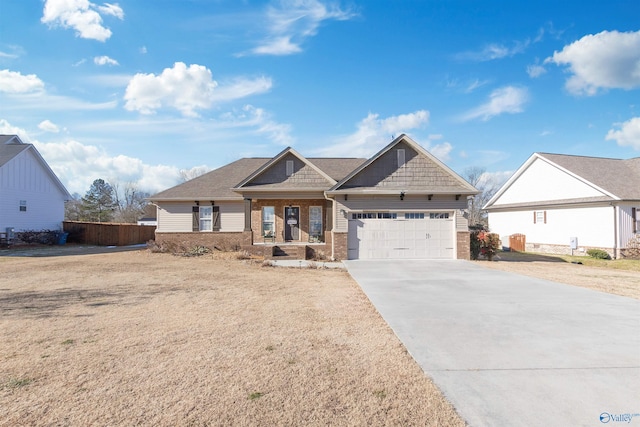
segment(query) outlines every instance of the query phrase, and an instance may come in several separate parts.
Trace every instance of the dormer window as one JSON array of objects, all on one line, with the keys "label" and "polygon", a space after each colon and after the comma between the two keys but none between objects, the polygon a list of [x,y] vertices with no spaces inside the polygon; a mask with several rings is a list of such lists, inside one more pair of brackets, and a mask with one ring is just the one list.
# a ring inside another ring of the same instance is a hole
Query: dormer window
[{"label": "dormer window", "polygon": [[294,169],[294,161],[292,160],[287,160],[286,163],[286,176],[290,176],[293,175]]},{"label": "dormer window", "polygon": [[405,164],[405,149],[398,149],[397,152],[397,163],[398,168],[403,167]]}]

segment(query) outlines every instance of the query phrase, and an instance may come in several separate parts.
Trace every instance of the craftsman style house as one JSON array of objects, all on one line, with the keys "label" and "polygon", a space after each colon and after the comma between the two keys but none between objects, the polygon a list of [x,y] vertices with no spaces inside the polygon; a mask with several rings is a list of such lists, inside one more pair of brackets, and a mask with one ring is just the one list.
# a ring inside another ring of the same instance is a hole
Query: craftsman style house
[{"label": "craftsman style house", "polygon": [[243,158],[206,174],[150,197],[150,201],[158,207],[156,241],[208,246],[223,249],[244,249],[269,255],[284,253],[301,258],[312,257],[321,252],[331,259],[427,259],[469,259],[469,234],[465,212],[468,198],[478,193],[475,188],[403,133],[370,159],[346,158],[306,158],[290,147],[271,158]]}]

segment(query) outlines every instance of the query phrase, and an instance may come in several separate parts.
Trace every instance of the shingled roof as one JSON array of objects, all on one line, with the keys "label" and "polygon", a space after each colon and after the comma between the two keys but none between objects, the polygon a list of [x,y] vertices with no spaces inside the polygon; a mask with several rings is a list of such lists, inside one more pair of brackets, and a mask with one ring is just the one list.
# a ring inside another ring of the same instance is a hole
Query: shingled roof
[{"label": "shingled roof", "polygon": [[599,187],[612,195],[616,198],[623,200],[640,200],[640,157],[628,159],[619,159],[592,157],[545,153],[535,153],[539,156],[557,165],[575,175]]},{"label": "shingled roof", "polygon": [[[242,196],[233,190],[237,185],[272,159],[270,158],[242,158],[191,180],[153,195],[149,199],[153,201],[221,200],[242,200]],[[349,158],[308,158],[306,159],[332,178],[337,181],[343,178],[354,169],[365,161],[365,159]]]},{"label": "shingled roof", "polygon": [[6,138],[3,138],[7,135],[0,135],[0,167],[4,166],[8,162],[22,152],[30,148],[30,144],[25,144],[18,142],[7,142],[10,140]]}]

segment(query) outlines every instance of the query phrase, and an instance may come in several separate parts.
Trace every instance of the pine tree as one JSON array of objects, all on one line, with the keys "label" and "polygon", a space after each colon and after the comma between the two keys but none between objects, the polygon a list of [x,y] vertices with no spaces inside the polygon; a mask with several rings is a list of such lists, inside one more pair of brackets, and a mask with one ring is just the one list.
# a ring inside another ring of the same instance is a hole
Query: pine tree
[{"label": "pine tree", "polygon": [[93,182],[89,190],[83,198],[82,196],[82,219],[86,221],[101,222],[109,222],[112,220],[116,204],[113,198],[113,190],[110,184],[101,179],[96,179]]}]

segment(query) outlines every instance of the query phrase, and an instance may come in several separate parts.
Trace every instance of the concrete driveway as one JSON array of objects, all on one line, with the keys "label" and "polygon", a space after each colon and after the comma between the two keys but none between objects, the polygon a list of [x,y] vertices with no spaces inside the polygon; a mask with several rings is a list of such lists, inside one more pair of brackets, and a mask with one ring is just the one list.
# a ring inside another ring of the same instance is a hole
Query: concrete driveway
[{"label": "concrete driveway", "polygon": [[464,261],[376,261],[345,261],[350,273],[425,372],[433,379],[460,414],[472,426],[565,426],[640,425],[640,301],[581,288],[489,269]]}]

